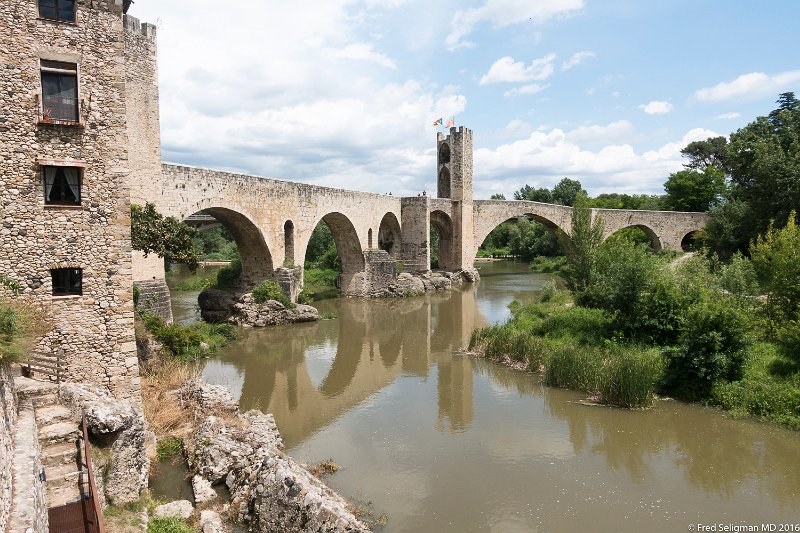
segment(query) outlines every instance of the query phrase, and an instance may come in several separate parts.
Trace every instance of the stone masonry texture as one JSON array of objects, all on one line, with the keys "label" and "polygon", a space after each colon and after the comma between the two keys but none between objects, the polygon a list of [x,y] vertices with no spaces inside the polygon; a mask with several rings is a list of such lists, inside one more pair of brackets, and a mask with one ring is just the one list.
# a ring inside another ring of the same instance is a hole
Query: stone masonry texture
[{"label": "stone masonry texture", "polygon": [[[2,212],[0,272],[22,284],[22,297],[38,302],[49,312],[53,326],[35,349],[45,353],[63,352],[67,362],[67,378],[105,386],[116,396],[139,403],[139,382],[133,328],[132,279],[130,237],[130,172],[127,127],[125,45],[121,0],[78,1],[76,22],[58,22],[39,17],[37,1],[29,0],[0,3],[0,208]],[[44,123],[40,109],[42,92],[40,64],[41,60],[77,64],[80,124],[69,125]],[[42,160],[83,167],[80,206],[45,206]],[[83,290],[80,296],[53,297],[50,270],[56,268],[83,268]]]}]

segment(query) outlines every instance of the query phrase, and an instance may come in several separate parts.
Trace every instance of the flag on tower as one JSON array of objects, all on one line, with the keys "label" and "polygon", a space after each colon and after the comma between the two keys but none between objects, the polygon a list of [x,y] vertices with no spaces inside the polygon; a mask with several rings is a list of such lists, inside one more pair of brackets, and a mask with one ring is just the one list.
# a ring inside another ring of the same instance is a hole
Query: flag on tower
[{"label": "flag on tower", "polygon": [[445,126],[445,128],[449,128],[454,126],[454,116],[451,116],[451,117]]},{"label": "flag on tower", "polygon": [[437,126],[441,126],[443,122],[442,121],[442,117],[440,117],[432,123],[434,124],[432,125]]}]

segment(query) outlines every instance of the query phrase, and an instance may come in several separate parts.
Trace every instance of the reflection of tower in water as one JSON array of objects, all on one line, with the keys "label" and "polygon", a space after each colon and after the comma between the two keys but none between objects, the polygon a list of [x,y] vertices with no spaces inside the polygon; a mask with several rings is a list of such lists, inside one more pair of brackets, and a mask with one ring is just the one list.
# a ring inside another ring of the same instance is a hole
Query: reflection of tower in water
[{"label": "reflection of tower in water", "polygon": [[[455,356],[449,361],[437,363],[438,375],[437,379],[438,391],[438,416],[436,429],[440,431],[447,429],[451,432],[459,432],[468,429],[471,425],[473,418],[473,375],[472,360],[465,356]],[[449,419],[449,427],[446,427],[446,419]]]}]

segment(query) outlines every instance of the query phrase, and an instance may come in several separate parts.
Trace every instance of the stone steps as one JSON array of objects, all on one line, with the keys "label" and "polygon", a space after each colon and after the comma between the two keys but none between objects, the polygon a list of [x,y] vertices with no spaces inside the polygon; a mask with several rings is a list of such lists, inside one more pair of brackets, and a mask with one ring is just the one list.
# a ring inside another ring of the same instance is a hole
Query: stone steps
[{"label": "stone steps", "polygon": [[47,473],[50,468],[66,464],[75,466],[77,463],[77,448],[74,442],[60,442],[48,446],[42,449],[42,463]]},{"label": "stone steps", "polygon": [[54,404],[52,405],[44,405],[35,409],[37,423],[41,426],[45,426],[60,422],[69,422],[77,424],[77,420],[75,420],[72,410],[61,405]]},{"label": "stone steps", "polygon": [[80,434],[78,426],[73,422],[58,422],[46,425],[39,425],[37,420],[39,440],[40,444],[44,447],[61,442],[74,442]]},{"label": "stone steps", "polygon": [[57,383],[43,382],[23,377],[16,377],[15,382],[20,402],[30,402],[33,406],[38,439],[41,452],[40,459],[46,475],[45,487],[47,495],[48,507],[56,507],[80,499],[83,493],[81,485],[85,478],[78,465],[78,450],[76,443],[81,435],[79,423],[70,409],[60,404]]},{"label": "stone steps", "polygon": [[83,496],[80,488],[77,482],[71,483],[65,482],[51,483],[48,478],[47,485],[48,508],[57,507],[81,499]]}]

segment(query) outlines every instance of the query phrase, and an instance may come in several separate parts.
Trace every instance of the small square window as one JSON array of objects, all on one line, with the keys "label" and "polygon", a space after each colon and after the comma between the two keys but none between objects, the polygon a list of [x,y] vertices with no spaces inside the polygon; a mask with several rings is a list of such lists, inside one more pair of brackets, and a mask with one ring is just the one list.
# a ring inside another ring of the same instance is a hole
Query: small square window
[{"label": "small square window", "polygon": [[81,187],[82,183],[81,169],[77,167],[57,166],[43,166],[42,169],[44,181],[44,197],[46,205],[81,205]]},{"label": "small square window", "polygon": [[69,22],[75,22],[75,0],[38,0],[40,17],[55,20]]},{"label": "small square window", "polygon": [[78,100],[77,64],[41,60],[42,105],[43,121],[48,122],[62,122],[79,123]]},{"label": "small square window", "polygon": [[77,295],[82,295],[82,269],[78,268],[60,268],[51,270],[53,296]]}]

